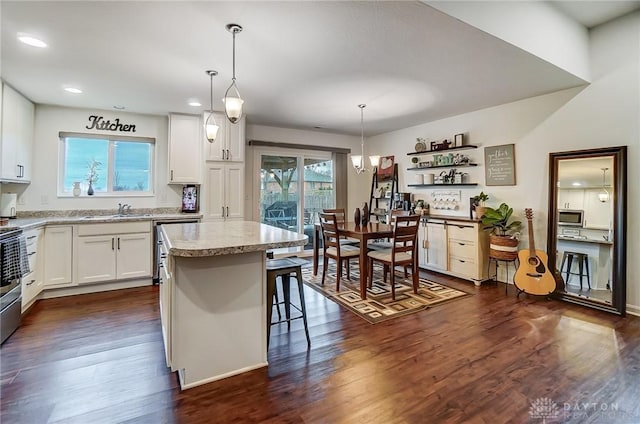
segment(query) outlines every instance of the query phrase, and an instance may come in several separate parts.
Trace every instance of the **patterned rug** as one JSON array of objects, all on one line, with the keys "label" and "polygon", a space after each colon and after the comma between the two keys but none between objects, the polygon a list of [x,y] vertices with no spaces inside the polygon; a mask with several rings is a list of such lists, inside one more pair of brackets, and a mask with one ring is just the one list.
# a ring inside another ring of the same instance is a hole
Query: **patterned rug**
[{"label": "patterned rug", "polygon": [[322,277],[322,266],[320,265],[317,276],[314,276],[311,268],[303,268],[303,276],[306,284],[326,297],[347,308],[367,321],[373,324],[427,309],[433,306],[452,300],[467,296],[470,294],[420,277],[418,294],[413,293],[411,277],[404,279],[402,270],[396,271],[396,301],[392,300],[390,282],[383,283],[381,268],[374,267],[374,279],[372,287],[367,289],[367,300],[362,300],[360,296],[359,279],[359,269],[357,264],[351,264],[351,280],[346,280],[346,269],[341,280],[340,291],[336,293],[336,268],[334,264],[330,264],[325,280],[325,286],[321,285]]}]

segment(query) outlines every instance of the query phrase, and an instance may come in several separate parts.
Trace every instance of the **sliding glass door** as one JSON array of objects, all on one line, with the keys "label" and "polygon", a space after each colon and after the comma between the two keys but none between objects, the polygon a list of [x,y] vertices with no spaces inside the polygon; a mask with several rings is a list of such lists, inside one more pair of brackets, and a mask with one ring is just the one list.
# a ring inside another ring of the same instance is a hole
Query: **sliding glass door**
[{"label": "sliding glass door", "polygon": [[[259,161],[259,202],[258,206],[260,223],[303,233],[309,236],[309,241],[303,249],[311,249],[313,244],[313,226],[318,220],[318,213],[324,208],[333,208],[335,204],[334,181],[334,165],[330,152],[299,151],[271,149],[267,151],[256,151],[255,159]],[[282,252],[299,251],[299,248],[281,249]]]}]

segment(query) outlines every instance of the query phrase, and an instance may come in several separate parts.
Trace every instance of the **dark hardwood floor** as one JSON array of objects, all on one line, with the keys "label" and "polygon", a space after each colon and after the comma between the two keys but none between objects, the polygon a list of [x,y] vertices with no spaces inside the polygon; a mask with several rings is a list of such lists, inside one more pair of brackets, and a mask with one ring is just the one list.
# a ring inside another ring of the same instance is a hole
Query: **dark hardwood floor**
[{"label": "dark hardwood floor", "polygon": [[[294,321],[291,332],[273,326],[268,367],[181,392],[176,377],[165,366],[157,300],[157,286],[39,301],[26,316],[20,329],[1,347],[1,423],[343,423],[541,423],[544,415],[547,422],[594,423],[640,423],[640,318],[622,318],[570,304],[524,296],[517,300],[512,285],[505,296],[503,284],[476,286],[446,276],[425,275],[475,294],[416,314],[372,325],[305,287],[312,345],[308,352],[301,320]],[[546,398],[556,404],[545,408]]]}]

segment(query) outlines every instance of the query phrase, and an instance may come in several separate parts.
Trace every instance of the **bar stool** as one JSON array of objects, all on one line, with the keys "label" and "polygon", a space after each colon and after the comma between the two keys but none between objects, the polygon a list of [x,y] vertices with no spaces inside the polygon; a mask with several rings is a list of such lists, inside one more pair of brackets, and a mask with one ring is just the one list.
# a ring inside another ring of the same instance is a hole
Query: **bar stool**
[{"label": "bar stool", "polygon": [[[295,258],[283,258],[281,259],[266,260],[267,280],[267,297],[269,304],[267,310],[267,349],[269,345],[270,332],[271,326],[286,322],[289,330],[291,321],[297,319],[303,319],[308,348],[310,345],[310,340],[307,320],[301,267],[308,262],[301,259]],[[291,303],[290,294],[290,278],[293,273],[297,281],[300,304],[300,306]],[[273,305],[278,308],[279,315],[279,304],[283,304],[285,309],[285,318],[272,323]],[[279,302],[275,296],[276,290],[276,281],[279,276],[282,282],[284,302]],[[292,307],[302,314],[292,318],[290,308]]]},{"label": "bar stool", "polygon": [[[561,263],[560,274],[567,260],[566,277],[567,284],[570,275],[579,275],[580,279],[580,289],[583,290],[582,278],[583,280],[583,264],[586,269],[586,276],[589,290],[591,290],[590,284],[589,269],[588,254],[575,252],[565,251],[563,254],[563,258]],[[572,264],[574,257],[577,259],[579,267],[579,273],[571,272]]]}]

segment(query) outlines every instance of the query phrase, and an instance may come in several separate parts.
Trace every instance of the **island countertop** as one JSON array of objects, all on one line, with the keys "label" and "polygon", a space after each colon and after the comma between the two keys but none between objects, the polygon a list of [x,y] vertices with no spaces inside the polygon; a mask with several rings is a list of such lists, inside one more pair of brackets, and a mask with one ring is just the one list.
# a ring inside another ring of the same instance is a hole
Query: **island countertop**
[{"label": "island countertop", "polygon": [[308,236],[301,234],[251,221],[228,221],[226,222],[217,222],[163,225],[162,230],[169,255],[184,257],[200,257],[226,255],[254,252],[286,247],[301,246],[307,244]]}]

